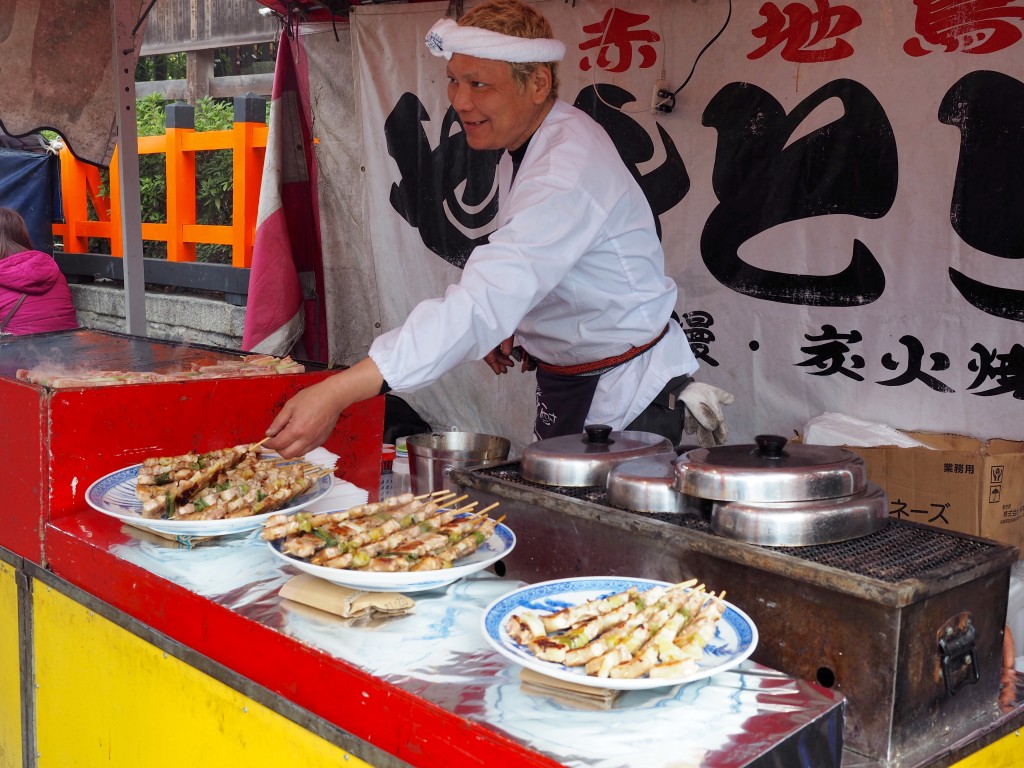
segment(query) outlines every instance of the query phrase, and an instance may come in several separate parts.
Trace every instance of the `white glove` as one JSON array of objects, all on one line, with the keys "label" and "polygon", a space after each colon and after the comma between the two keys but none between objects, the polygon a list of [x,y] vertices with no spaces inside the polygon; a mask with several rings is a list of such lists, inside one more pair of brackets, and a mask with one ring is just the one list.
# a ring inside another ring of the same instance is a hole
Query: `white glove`
[{"label": "white glove", "polygon": [[685,406],[684,420],[683,424],[685,433],[695,435],[700,447],[711,447],[724,444],[727,440],[728,430],[722,409],[723,405],[731,404],[734,400],[733,395],[719,388],[701,382],[691,382],[678,396]]}]

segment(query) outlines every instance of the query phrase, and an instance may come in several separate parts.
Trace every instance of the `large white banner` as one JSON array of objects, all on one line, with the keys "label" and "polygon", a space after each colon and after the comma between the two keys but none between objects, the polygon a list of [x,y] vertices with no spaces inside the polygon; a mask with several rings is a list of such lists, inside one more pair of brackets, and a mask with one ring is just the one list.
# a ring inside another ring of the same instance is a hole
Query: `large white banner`
[{"label": "large white banner", "polygon": [[[733,443],[767,431],[789,436],[821,412],[840,412],[902,428],[1024,439],[1024,349],[1021,330],[1024,317],[1024,183],[1024,2],[954,3],[925,0],[691,0],[575,0],[536,1],[570,51],[558,70],[561,98],[584,108],[604,126],[646,193],[659,222],[670,273],[681,287],[678,313],[702,364],[697,377],[737,395],[727,412]],[[367,268],[373,273],[374,334],[398,325],[417,300],[442,295],[475,244],[485,237],[494,211],[493,158],[468,152],[446,98],[445,60],[432,57],[422,43],[425,33],[450,7],[444,3],[353,7],[351,41],[360,132],[344,145],[348,163],[359,162],[361,183],[345,190],[321,188],[321,202],[333,195],[364,213],[365,250],[349,263],[362,265],[357,312],[367,312]],[[471,363],[411,399],[434,426],[506,434],[521,446],[532,426],[532,374],[493,375],[482,363]],[[364,352],[370,338],[347,338],[348,355]],[[666,91],[663,110],[651,109],[658,89]]]}]

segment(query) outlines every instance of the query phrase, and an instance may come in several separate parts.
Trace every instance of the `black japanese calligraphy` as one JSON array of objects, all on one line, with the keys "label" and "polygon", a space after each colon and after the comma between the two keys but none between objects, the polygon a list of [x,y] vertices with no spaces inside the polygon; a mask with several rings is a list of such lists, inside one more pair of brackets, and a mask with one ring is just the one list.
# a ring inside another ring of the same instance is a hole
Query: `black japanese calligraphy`
[{"label": "black japanese calligraphy", "polygon": [[711,345],[715,340],[715,335],[711,328],[714,323],[714,319],[708,312],[700,311],[692,311],[683,314],[681,325],[688,340],[691,349],[698,360],[712,367],[717,367],[719,363],[711,354]]},{"label": "black japanese calligraphy", "polygon": [[857,381],[863,381],[864,377],[854,371],[865,367],[865,362],[862,356],[851,353],[850,344],[858,344],[863,340],[860,331],[854,330],[847,334],[841,334],[833,325],[822,325],[822,333],[817,336],[805,334],[805,338],[814,344],[802,347],[799,350],[809,356],[806,360],[796,363],[797,366],[816,368],[809,373],[818,376],[828,376],[838,373]]},{"label": "black japanese calligraphy", "polygon": [[990,396],[1009,393],[1016,399],[1024,399],[1024,346],[1013,344],[1009,353],[999,355],[994,348],[991,352],[983,344],[974,344],[971,349],[978,357],[967,365],[969,369],[977,372],[977,376],[967,389],[974,390],[991,380],[995,382],[995,386],[972,393],[981,396]]},{"label": "black japanese calligraphy", "polygon": [[[858,381],[864,381],[865,377],[855,371],[865,369],[865,358],[854,352],[854,346],[864,343],[862,335],[856,328],[844,333],[825,323],[818,334],[806,333],[803,338],[812,343],[798,349],[806,358],[793,364],[810,369],[807,373],[817,376],[843,375]],[[1013,345],[1009,352],[1001,354],[995,349],[990,350],[982,344],[976,342],[971,349],[975,356],[965,367],[975,373],[975,380],[966,388],[975,395],[988,397],[1007,394],[1017,399],[1024,399],[1024,345]],[[944,352],[938,351],[927,354],[928,366],[925,365],[926,351],[922,342],[915,336],[906,333],[898,341],[905,348],[902,355],[884,351],[879,361],[886,370],[899,372],[895,377],[873,382],[882,386],[897,387],[921,383],[937,393],[951,394],[957,391],[933,374],[953,370],[951,358]],[[701,336],[691,337],[691,329],[686,329],[695,353],[700,349]],[[689,313],[683,317],[698,316],[702,313]],[[700,327],[701,322],[693,322],[694,327]],[[992,384],[987,389],[980,389],[987,384]],[[751,349],[756,350],[759,345],[752,345]]]},{"label": "black japanese calligraphy", "polygon": [[[940,106],[938,117],[941,122],[958,127],[961,134],[959,160],[950,207],[950,221],[954,230],[969,246],[1001,259],[1024,259],[1024,216],[1019,215],[1024,209],[1024,133],[1024,82],[999,72],[977,71],[963,77],[948,91]],[[1024,291],[984,283],[971,278],[959,270],[949,268],[950,280],[969,303],[990,315],[1024,322]]]},{"label": "black japanese calligraphy", "polygon": [[[954,390],[935,377],[921,370],[924,357],[924,347],[920,340],[911,335],[903,335],[899,341],[907,349],[907,362],[905,370],[894,378],[876,383],[886,386],[902,386],[915,381],[920,381],[936,392],[953,394]],[[938,352],[931,355],[932,371],[944,371],[950,369],[950,358],[943,353]],[[882,358],[882,364],[887,370],[896,371],[899,367],[899,362],[889,353],[885,353]]]},{"label": "black japanese calligraphy", "polygon": [[[497,195],[495,187],[495,171],[501,153],[470,150],[460,129],[454,130],[458,118],[450,107],[445,113],[437,149],[432,150],[422,124],[430,118],[426,110],[416,95],[405,93],[385,120],[385,132],[389,153],[397,164],[402,180],[392,186],[390,201],[393,208],[411,225],[417,229],[425,246],[456,267],[463,268],[474,246],[487,241],[486,227],[495,218],[497,211]],[[482,230],[485,234],[466,234]]]},{"label": "black japanese calligraphy", "polygon": [[[705,109],[702,122],[718,130],[718,142],[711,185],[720,201],[707,220],[701,238],[701,254],[713,277],[736,292],[770,301],[811,306],[861,306],[875,301],[885,289],[885,274],[866,244],[854,239],[849,266],[833,275],[794,274],[753,267],[738,256],[739,247],[751,238],[779,224],[830,214],[848,214],[871,219],[882,217],[894,202],[897,185],[897,151],[891,124],[877,99],[861,84],[846,79],[830,82],[807,97],[789,115],[771,94],[751,83],[732,83],[719,91]],[[799,127],[825,100],[835,98],[842,101],[844,116],[799,138],[794,138]],[[814,254],[802,254],[799,261],[814,261]],[[790,254],[778,254],[781,261]]]}]

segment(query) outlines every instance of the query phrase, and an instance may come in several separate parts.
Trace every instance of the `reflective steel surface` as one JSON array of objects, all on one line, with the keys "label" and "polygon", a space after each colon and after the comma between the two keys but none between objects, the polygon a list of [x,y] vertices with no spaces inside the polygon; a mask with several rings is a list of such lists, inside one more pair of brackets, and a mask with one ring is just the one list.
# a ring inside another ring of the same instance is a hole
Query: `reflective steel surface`
[{"label": "reflective steel surface", "polygon": [[[893,519],[874,533],[841,542],[797,547],[759,546],[713,534],[710,530],[710,502],[706,514],[656,515],[619,510],[609,506],[605,487],[553,489],[524,480],[516,463],[454,474],[462,489],[484,504],[500,500],[502,512],[516,525],[518,547],[505,561],[508,575],[533,582],[600,571],[673,582],[693,577],[724,591],[755,620],[761,639],[752,659],[798,678],[816,681],[847,696],[845,747],[891,767],[913,765],[935,758],[996,721],[1010,565],[1016,560],[1017,549],[986,540]],[[937,640],[949,628],[955,637],[975,638],[969,655],[944,656]],[[949,693],[945,681],[960,682],[968,669],[980,669],[980,678]]]},{"label": "reflective steel surface", "polygon": [[125,526],[107,549],[112,554],[263,625],[345,661],[468,720],[481,723],[565,765],[609,768],[675,766],[743,766],[768,755],[780,765],[838,766],[842,747],[842,696],[748,660],[735,670],[684,686],[622,693],[607,710],[587,709],[552,696],[525,693],[520,684],[519,669],[486,646],[481,627],[483,611],[491,601],[525,583],[483,572],[437,590],[413,595],[417,606],[411,615],[386,619],[345,619],[280,598],[279,588],[299,571],[277,559],[255,533],[182,545]]},{"label": "reflective steel surface", "polygon": [[714,533],[754,544],[788,547],[817,545],[841,542],[860,537],[881,530],[889,525],[888,496],[878,484],[869,483],[862,493],[837,499],[766,503],[749,503],[740,501],[712,502],[711,527]]}]

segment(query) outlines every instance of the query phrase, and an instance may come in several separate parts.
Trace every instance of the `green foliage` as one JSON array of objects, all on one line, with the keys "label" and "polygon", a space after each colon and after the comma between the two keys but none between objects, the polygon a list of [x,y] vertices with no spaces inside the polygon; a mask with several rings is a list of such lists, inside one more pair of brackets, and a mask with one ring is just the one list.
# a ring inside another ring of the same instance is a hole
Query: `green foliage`
[{"label": "green foliage", "polygon": [[140,56],[137,63],[135,77],[136,82],[161,81],[171,79],[185,79],[187,75],[187,55],[183,52],[149,56]]},{"label": "green foliage", "polygon": [[[232,218],[233,162],[230,150],[200,151],[196,155],[196,188],[197,224],[230,225]],[[167,199],[165,159],[162,155],[140,155],[139,162],[142,222],[166,222]],[[262,43],[215,50],[214,74],[218,76],[273,72],[277,43]],[[188,53],[179,52],[138,57],[134,79],[138,82],[185,80],[188,75]],[[195,125],[197,131],[224,130],[233,127],[233,100],[204,98],[195,107]],[[158,93],[137,100],[137,129],[139,137],[161,135],[165,132],[165,102]],[[197,261],[231,264],[231,250],[228,245],[197,244]],[[143,241],[144,257],[166,259],[166,245],[161,241]],[[93,253],[110,253],[109,240],[89,238],[89,251]],[[109,195],[109,181],[106,169],[101,169],[101,194]],[[43,133],[51,140],[57,138],[57,133]],[[98,219],[90,204],[90,219]],[[267,121],[270,113],[268,100]]]},{"label": "green foliage", "polygon": [[163,135],[165,131],[165,107],[166,103],[159,94],[153,94],[136,100],[136,116],[137,132],[139,136]]}]

